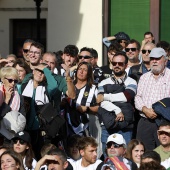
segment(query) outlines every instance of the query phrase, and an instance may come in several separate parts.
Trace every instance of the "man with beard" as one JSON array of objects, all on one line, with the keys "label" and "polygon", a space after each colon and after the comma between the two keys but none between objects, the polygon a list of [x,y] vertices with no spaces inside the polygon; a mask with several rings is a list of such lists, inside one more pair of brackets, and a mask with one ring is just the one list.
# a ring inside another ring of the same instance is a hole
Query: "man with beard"
[{"label": "man with beard", "polygon": [[[106,147],[106,143],[108,136],[114,133],[120,133],[125,139],[127,143],[131,140],[132,135],[133,123],[133,116],[134,110],[132,106],[131,102],[136,94],[137,84],[135,80],[127,76],[127,74],[125,70],[127,66],[128,60],[127,55],[123,52],[117,52],[114,56],[112,60],[113,71],[113,75],[110,77],[104,80],[99,84],[97,102],[101,104],[98,111],[99,115],[104,113],[106,111],[114,112],[115,116],[115,121],[113,126],[109,127],[108,126],[102,117],[102,122],[103,120],[102,127],[102,139],[103,154]],[[126,111],[126,115],[125,117],[125,113]]]},{"label": "man with beard", "polygon": [[137,94],[135,98],[135,108],[139,110],[141,117],[138,124],[137,131],[137,139],[141,140],[144,144],[146,148],[146,150],[152,150],[159,145],[159,141],[157,135],[157,130],[158,128],[155,122],[155,117],[156,119],[157,115],[152,108],[152,104],[164,98],[169,97],[170,97],[170,71],[166,66],[167,61],[166,57],[166,53],[163,48],[153,48],[149,56],[150,58],[150,65],[151,71],[142,75],[139,80],[137,92]]},{"label": "man with beard", "polygon": [[97,147],[98,145],[96,141],[93,137],[83,137],[79,140],[78,145],[79,150],[81,157],[82,158],[76,161],[71,161],[69,158],[68,160],[71,164],[74,170],[101,170],[103,163],[101,160],[97,160]]}]

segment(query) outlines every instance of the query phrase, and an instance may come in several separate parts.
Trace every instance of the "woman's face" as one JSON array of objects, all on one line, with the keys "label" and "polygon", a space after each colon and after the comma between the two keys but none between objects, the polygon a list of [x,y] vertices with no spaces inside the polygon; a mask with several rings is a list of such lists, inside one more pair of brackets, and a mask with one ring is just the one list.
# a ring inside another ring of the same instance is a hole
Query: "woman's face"
[{"label": "woman's face", "polygon": [[18,81],[17,77],[10,75],[12,76],[8,76],[3,78],[2,79],[4,86],[5,89],[11,88],[14,89],[16,85],[16,84]]},{"label": "woman's face", "polygon": [[87,80],[87,74],[88,70],[87,66],[83,64],[84,65],[81,65],[77,71],[77,76],[78,80],[83,80],[81,81],[86,80]]},{"label": "woman's face", "polygon": [[1,159],[1,170],[16,170],[20,167],[19,166],[16,162],[13,157],[8,154],[6,154],[2,156]]},{"label": "woman's face", "polygon": [[24,78],[26,74],[26,72],[24,68],[19,66],[17,63],[16,68],[18,72],[19,78],[19,80],[21,83]]},{"label": "woman's face", "polygon": [[29,148],[26,142],[23,142],[23,139],[21,143],[21,140],[15,140],[15,143],[13,144],[13,148],[15,152],[22,154],[24,154],[27,149],[29,149]]},{"label": "woman's face", "polygon": [[135,163],[140,163],[141,157],[141,156],[144,152],[144,148],[143,145],[139,144],[140,145],[136,145],[132,151],[132,158]]}]

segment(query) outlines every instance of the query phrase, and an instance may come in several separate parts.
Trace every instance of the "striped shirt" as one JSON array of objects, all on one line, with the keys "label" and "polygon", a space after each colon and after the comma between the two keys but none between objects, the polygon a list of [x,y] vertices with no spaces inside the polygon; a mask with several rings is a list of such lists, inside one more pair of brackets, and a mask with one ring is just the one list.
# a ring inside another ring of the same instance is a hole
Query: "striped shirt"
[{"label": "striped shirt", "polygon": [[137,94],[135,98],[135,107],[140,111],[142,111],[142,109],[145,105],[148,108],[152,108],[152,104],[164,98],[169,97],[170,97],[170,70],[166,68],[165,69],[156,79],[153,74],[153,73],[150,72],[146,73],[140,77],[139,84],[138,82]]}]

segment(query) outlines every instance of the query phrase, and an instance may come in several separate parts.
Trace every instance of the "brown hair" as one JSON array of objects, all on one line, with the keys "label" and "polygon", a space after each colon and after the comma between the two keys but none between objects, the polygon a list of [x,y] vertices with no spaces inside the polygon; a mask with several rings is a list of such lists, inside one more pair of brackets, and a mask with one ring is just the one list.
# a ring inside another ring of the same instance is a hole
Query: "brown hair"
[{"label": "brown hair", "polygon": [[83,137],[79,140],[78,145],[79,150],[83,150],[84,149],[89,145],[93,147],[97,147],[98,145],[96,141],[93,137]]}]

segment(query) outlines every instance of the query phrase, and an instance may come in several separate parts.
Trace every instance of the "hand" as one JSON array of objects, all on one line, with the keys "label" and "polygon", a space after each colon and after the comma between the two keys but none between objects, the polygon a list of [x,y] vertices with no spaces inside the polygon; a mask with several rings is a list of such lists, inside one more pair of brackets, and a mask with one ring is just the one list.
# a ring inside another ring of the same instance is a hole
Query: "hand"
[{"label": "hand", "polygon": [[43,69],[48,67],[48,65],[46,64],[39,64],[36,68],[42,71],[43,71]]},{"label": "hand", "polygon": [[144,106],[142,109],[143,112],[147,118],[154,119],[158,116],[157,115],[152,108],[148,108]]},{"label": "hand", "polygon": [[8,104],[14,92],[14,88],[13,87],[9,87],[4,90],[6,90],[5,93],[5,103]]},{"label": "hand", "polygon": [[60,65],[64,68],[65,72],[65,77],[71,76],[70,75],[70,69],[66,64],[62,64]]},{"label": "hand", "polygon": [[52,161],[58,161],[56,157],[56,155],[46,155],[40,159],[37,163],[35,169],[35,170],[39,170],[41,166],[46,164],[49,160]]},{"label": "hand", "polygon": [[104,95],[102,94],[98,94],[96,101],[98,103],[102,103],[100,102],[104,101]]},{"label": "hand", "polygon": [[144,40],[146,39],[142,40],[142,46],[141,44],[142,48],[147,42]]},{"label": "hand", "polygon": [[81,105],[76,108],[79,112],[83,113],[87,111],[87,106],[83,106]]},{"label": "hand", "polygon": [[116,115],[116,117],[115,121],[123,121],[124,120],[124,116],[122,112],[120,112],[120,113]]}]

